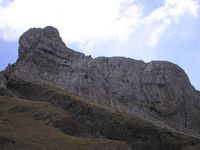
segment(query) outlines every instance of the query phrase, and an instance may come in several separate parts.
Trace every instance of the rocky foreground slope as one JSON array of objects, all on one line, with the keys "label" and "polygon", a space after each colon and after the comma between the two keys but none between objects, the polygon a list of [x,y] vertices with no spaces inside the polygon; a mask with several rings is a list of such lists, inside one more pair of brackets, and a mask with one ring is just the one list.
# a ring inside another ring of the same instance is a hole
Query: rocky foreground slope
[{"label": "rocky foreground slope", "polygon": [[[199,92],[194,89],[184,71],[176,65],[169,62],[161,61],[155,61],[148,63],[128,58],[118,57],[113,57],[109,58],[103,57],[94,58],[72,50],[65,45],[59,35],[58,30],[50,26],[43,29],[39,28],[33,28],[24,33],[20,38],[19,43],[19,57],[16,64],[8,66],[7,69],[0,74],[0,93],[3,103],[13,103],[12,97],[24,98],[30,100],[45,101],[46,105],[50,103],[63,111],[67,114],[70,113],[71,119],[62,118],[58,121],[47,121],[47,126],[43,120],[51,120],[51,115],[41,121],[48,127],[60,129],[62,133],[79,138],[87,137],[93,139],[94,143],[87,143],[94,149],[102,148],[106,149],[104,146],[97,146],[100,138],[100,142],[107,143],[107,148],[118,149],[150,149],[154,150],[159,149],[198,149],[200,142],[198,135],[200,131],[200,96]],[[32,106],[26,108],[20,106],[21,100],[16,104],[2,112],[7,115],[13,114],[28,117],[35,121],[38,118],[33,115],[38,108],[32,110]],[[2,138],[8,140],[12,131],[7,131]],[[48,148],[40,143],[38,149]],[[36,105],[35,102],[31,101],[30,105]],[[4,109],[5,105],[1,105],[0,110]],[[3,141],[4,147],[9,144]],[[78,96],[68,96],[72,94]],[[16,135],[20,134],[16,130]],[[99,139],[94,140],[94,136]],[[29,142],[34,139],[29,138]],[[19,123],[14,121],[12,124]],[[20,137],[26,137],[25,134]],[[32,142],[38,144],[38,141]],[[32,113],[28,113],[31,109]],[[122,142],[123,144],[117,143]]]}]

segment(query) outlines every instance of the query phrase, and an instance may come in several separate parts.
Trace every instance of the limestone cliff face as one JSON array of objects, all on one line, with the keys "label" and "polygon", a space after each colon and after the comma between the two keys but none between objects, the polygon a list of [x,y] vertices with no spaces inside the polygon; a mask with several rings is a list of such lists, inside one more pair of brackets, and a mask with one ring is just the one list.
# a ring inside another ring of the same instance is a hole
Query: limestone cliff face
[{"label": "limestone cliff face", "polygon": [[153,61],[149,63],[124,57],[113,57],[109,58],[103,57],[94,58],[72,50],[66,46],[59,35],[59,32],[54,28],[49,26],[43,29],[39,28],[34,28],[30,29],[21,36],[19,42],[19,57],[13,71],[7,76],[7,82],[3,77],[0,83],[0,86],[5,87],[5,85],[9,86],[13,82],[18,81],[47,84],[59,87],[74,94],[94,100],[122,111],[137,114],[161,125],[166,123],[174,125],[176,127],[182,127],[200,131],[199,127],[200,125],[200,103],[200,97],[198,92],[193,87],[184,71],[178,66],[169,62],[163,61]]}]

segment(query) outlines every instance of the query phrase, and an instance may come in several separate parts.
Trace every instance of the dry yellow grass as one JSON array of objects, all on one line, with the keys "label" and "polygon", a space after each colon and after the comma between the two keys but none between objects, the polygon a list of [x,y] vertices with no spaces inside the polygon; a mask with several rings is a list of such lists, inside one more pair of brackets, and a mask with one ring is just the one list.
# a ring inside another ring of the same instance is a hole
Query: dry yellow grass
[{"label": "dry yellow grass", "polygon": [[[64,134],[60,131],[48,125],[46,120],[44,118],[36,119],[34,118],[35,114],[39,114],[42,116],[48,115],[55,118],[70,117],[64,110],[55,107],[47,103],[43,102],[31,101],[22,99],[7,97],[0,97],[0,139],[6,139],[10,143],[6,145],[0,141],[0,149],[7,149],[14,148],[18,149],[22,148],[26,149],[27,147],[35,149],[54,150],[77,150],[104,149],[113,149],[111,150],[120,149],[126,149],[127,147],[126,143],[121,142],[103,139],[89,138],[85,138],[75,137]],[[29,108],[26,111],[25,108]]]}]

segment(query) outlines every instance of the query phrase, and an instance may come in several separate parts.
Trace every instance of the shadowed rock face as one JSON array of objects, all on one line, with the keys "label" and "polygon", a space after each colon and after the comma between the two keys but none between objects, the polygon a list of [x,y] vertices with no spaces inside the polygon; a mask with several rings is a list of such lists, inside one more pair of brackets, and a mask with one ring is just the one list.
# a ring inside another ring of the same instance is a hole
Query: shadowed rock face
[{"label": "shadowed rock face", "polygon": [[[30,29],[20,37],[19,45],[19,58],[14,69],[7,77],[7,82],[4,77],[0,79],[0,86],[5,89],[6,81],[8,85],[15,81],[21,81],[37,83],[42,83],[57,86],[74,94],[85,97],[117,109],[121,111],[137,114],[151,120],[160,125],[165,125],[160,120],[167,122],[178,127],[182,127],[200,131],[199,127],[200,121],[199,117],[200,113],[199,107],[200,97],[198,92],[193,87],[184,71],[178,66],[169,62],[161,61],[155,61],[148,63],[142,61],[121,57],[113,57],[109,58],[103,57],[94,58],[72,50],[66,47],[60,36],[58,30],[49,26],[43,29],[39,28]],[[8,88],[12,90],[12,86]]]}]

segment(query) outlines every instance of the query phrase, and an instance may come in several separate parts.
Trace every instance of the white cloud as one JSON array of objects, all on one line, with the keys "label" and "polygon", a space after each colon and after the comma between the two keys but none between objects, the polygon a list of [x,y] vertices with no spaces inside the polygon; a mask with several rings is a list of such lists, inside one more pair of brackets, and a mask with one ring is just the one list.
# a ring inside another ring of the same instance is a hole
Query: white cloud
[{"label": "white cloud", "polygon": [[178,19],[184,15],[188,14],[192,16],[197,17],[199,12],[200,5],[198,1],[196,0],[180,0],[182,1],[174,0],[166,0],[164,5],[159,8],[155,9],[154,11],[143,19],[141,21],[144,26],[144,28],[148,28],[152,31],[150,31],[148,44],[147,46],[156,46],[160,39],[165,33],[166,29],[173,23],[176,23],[180,20]]},{"label": "white cloud", "polygon": [[15,0],[6,8],[0,6],[0,37],[9,40],[13,40],[18,38],[20,34],[26,30],[31,27],[43,27],[49,25],[54,26],[58,28],[63,38],[68,42],[77,42],[83,45],[89,43],[93,43],[97,40],[116,38],[121,41],[125,40],[131,32],[131,26],[136,23],[140,15],[139,8],[135,5],[129,5],[133,0],[79,0]]},{"label": "white cloud", "polygon": [[167,28],[172,24],[178,22],[180,17],[186,14],[186,13],[192,16],[198,16],[199,8],[199,4],[198,0],[165,0],[164,5],[156,9],[146,16],[142,16],[143,11],[140,7],[139,1],[131,0],[59,0],[15,0],[5,7],[0,5],[0,38],[8,40],[15,40],[26,30],[31,27],[44,27],[48,25],[54,26],[58,28],[64,40],[68,43],[79,43],[82,47],[86,48],[94,46],[97,42],[113,40],[119,43],[123,43],[128,40],[135,42],[135,48],[142,49],[146,47],[151,47],[156,46],[159,41],[165,33]]}]

